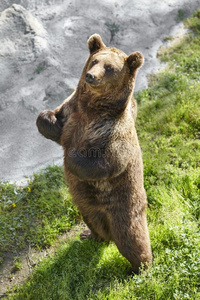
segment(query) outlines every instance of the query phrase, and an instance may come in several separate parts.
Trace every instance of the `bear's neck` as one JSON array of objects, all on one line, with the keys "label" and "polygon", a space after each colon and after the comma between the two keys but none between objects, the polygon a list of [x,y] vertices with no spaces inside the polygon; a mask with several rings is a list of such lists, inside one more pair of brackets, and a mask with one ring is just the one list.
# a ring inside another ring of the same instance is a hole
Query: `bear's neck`
[{"label": "bear's neck", "polygon": [[134,83],[130,83],[132,84],[127,84],[124,88],[119,91],[115,91],[107,92],[103,94],[97,93],[88,89],[87,85],[85,84],[82,86],[79,85],[77,89],[78,109],[80,113],[82,113],[93,116],[93,117],[97,115],[98,117],[107,118],[118,118],[122,115],[126,108],[132,96],[133,91],[134,87]]}]

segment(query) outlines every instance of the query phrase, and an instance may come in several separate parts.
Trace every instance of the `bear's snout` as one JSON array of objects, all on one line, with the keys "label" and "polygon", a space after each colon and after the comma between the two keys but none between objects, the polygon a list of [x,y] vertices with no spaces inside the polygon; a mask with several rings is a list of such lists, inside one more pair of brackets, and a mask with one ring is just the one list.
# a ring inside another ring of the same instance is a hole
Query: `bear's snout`
[{"label": "bear's snout", "polygon": [[90,84],[94,82],[95,78],[95,77],[92,73],[88,72],[86,74],[86,82]]}]

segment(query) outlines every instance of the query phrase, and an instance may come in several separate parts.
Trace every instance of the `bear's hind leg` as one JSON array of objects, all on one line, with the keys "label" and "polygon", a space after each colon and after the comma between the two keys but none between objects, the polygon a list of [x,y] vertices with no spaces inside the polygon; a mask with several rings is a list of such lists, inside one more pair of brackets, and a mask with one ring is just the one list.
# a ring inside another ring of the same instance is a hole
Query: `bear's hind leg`
[{"label": "bear's hind leg", "polygon": [[108,222],[107,217],[105,213],[97,210],[98,211],[93,211],[93,212],[90,216],[86,216],[82,215],[83,217],[84,222],[86,223],[89,228],[91,232],[87,231],[88,232],[84,231],[82,237],[89,238],[94,238],[99,241],[110,241],[111,239],[110,231],[110,227]]},{"label": "bear's hind leg", "polygon": [[131,220],[127,218],[122,218],[122,216],[118,218],[112,222],[112,239],[116,244],[121,254],[131,263],[132,267],[132,271],[137,274],[139,270],[142,265],[146,270],[152,263],[152,256],[149,236],[146,219],[146,215],[144,212],[143,215]]}]

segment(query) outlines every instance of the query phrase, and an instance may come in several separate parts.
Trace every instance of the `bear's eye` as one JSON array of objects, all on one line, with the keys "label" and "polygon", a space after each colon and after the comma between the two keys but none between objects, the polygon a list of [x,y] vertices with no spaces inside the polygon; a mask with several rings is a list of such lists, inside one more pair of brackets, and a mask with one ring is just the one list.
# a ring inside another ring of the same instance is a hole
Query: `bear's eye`
[{"label": "bear's eye", "polygon": [[95,59],[95,60],[92,61],[92,66],[93,66],[99,62]]},{"label": "bear's eye", "polygon": [[113,71],[113,67],[112,67],[108,65],[104,67],[106,71],[106,72],[110,72]]}]

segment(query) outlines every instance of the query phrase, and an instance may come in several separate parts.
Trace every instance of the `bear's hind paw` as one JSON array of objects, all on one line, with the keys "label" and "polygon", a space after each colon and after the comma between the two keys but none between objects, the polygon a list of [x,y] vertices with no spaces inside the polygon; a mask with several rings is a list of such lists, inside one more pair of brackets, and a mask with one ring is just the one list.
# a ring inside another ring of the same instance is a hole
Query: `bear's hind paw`
[{"label": "bear's hind paw", "polygon": [[82,240],[95,238],[94,234],[89,230],[84,230],[80,235],[80,239]]}]

